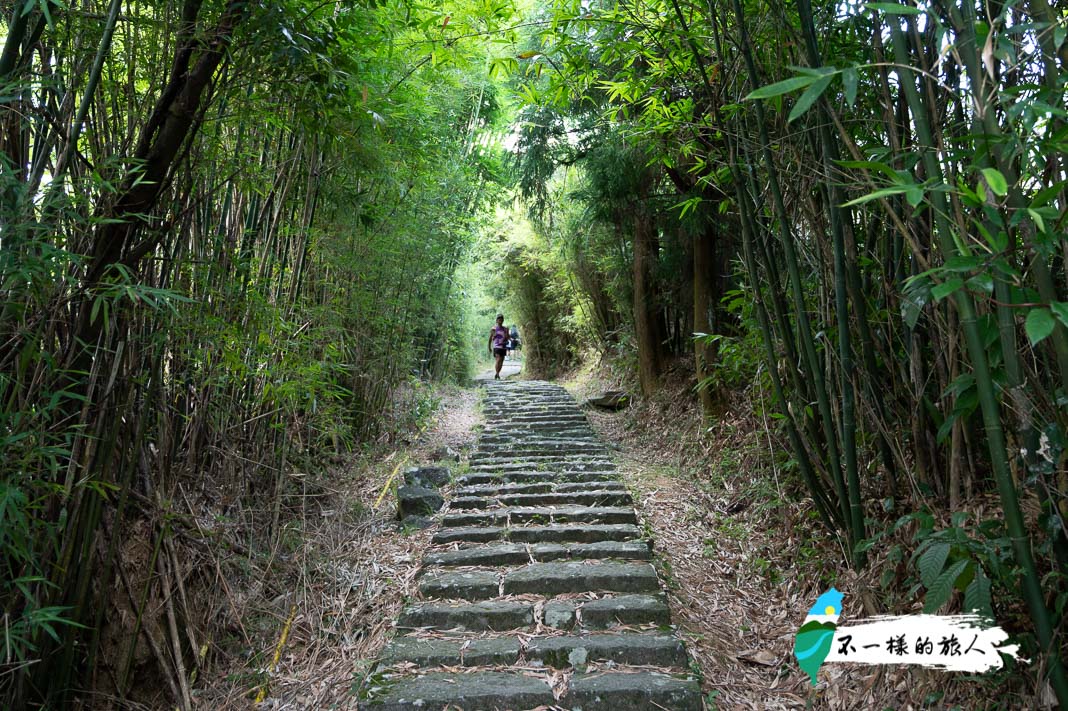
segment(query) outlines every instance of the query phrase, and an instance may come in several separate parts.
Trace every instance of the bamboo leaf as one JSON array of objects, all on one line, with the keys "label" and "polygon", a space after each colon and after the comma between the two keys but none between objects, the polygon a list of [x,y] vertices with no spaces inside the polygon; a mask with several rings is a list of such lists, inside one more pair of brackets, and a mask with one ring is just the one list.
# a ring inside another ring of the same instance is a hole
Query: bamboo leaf
[{"label": "bamboo leaf", "polygon": [[922,10],[916,7],[907,5],[901,5],[896,3],[878,2],[871,2],[864,5],[869,9],[878,11],[892,15],[917,15],[922,14]]},{"label": "bamboo leaf", "polygon": [[957,578],[963,573],[969,564],[969,560],[959,560],[944,571],[928,586],[924,606],[924,613],[932,614],[938,611],[950,598]]},{"label": "bamboo leaf", "polygon": [[816,80],[800,97],[790,113],[788,119],[788,123],[803,115],[822,94],[831,82],[832,76],[825,76]]},{"label": "bamboo leaf", "polygon": [[856,66],[845,68],[842,73],[842,78],[847,106],[852,107],[856,100],[859,78]]},{"label": "bamboo leaf", "polygon": [[1031,310],[1028,315],[1025,322],[1025,331],[1032,346],[1036,345],[1050,335],[1053,331],[1055,323],[1049,308],[1043,307],[1038,307]]},{"label": "bamboo leaf", "polygon": [[983,168],[982,173],[991,190],[998,196],[1005,196],[1007,193],[1007,181],[1001,172],[993,168]]},{"label": "bamboo leaf", "polygon": [[847,202],[843,204],[843,208],[862,204],[881,198],[900,194],[907,193],[912,186],[908,185],[900,185],[896,186],[891,186],[878,189],[868,194]]},{"label": "bamboo leaf", "polygon": [[745,100],[753,100],[770,98],[782,95],[808,86],[818,79],[813,76],[800,76],[784,80],[773,84],[758,88],[745,97]]}]

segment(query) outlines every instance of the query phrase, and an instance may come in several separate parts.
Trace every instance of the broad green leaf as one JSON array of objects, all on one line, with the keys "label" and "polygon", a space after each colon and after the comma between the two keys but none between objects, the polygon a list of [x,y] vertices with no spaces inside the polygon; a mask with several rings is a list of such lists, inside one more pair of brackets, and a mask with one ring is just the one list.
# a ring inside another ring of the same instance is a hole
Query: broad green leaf
[{"label": "broad green leaf", "polygon": [[758,88],[745,97],[745,100],[754,100],[770,98],[782,95],[808,86],[818,79],[813,76],[800,76],[784,80],[773,84]]},{"label": "broad green leaf", "polygon": [[923,201],[924,195],[924,189],[919,185],[909,185],[905,192],[906,201],[914,208],[918,206]]},{"label": "broad green leaf", "polygon": [[936,613],[950,598],[957,578],[963,573],[969,564],[969,560],[959,560],[944,571],[928,586],[924,606],[924,613],[929,614]]},{"label": "broad green leaf", "polygon": [[998,196],[1003,196],[1007,194],[1007,181],[1000,171],[993,168],[983,168],[982,173],[991,190]]},{"label": "broad green leaf", "polygon": [[1053,331],[1055,324],[1051,311],[1045,307],[1036,307],[1029,312],[1025,322],[1025,331],[1033,347],[1050,335]]},{"label": "broad green leaf", "polygon": [[1051,311],[1062,324],[1068,329],[1068,302],[1051,302],[1050,307]]},{"label": "broad green leaf", "polygon": [[1027,208],[1027,213],[1031,218],[1039,232],[1046,233],[1046,225],[1043,217],[1039,211],[1031,208]]},{"label": "broad green leaf", "polygon": [[876,10],[886,14],[897,15],[917,15],[922,14],[922,10],[913,6],[905,5],[901,5],[896,3],[878,2],[871,2],[864,5],[869,9]]},{"label": "broad green leaf", "polygon": [[816,80],[800,97],[788,116],[788,124],[806,112],[811,106],[824,92],[831,82],[832,76],[825,76]]},{"label": "broad green leaf", "polygon": [[925,550],[916,563],[924,586],[929,590],[943,570],[951,548],[950,543],[936,542]]},{"label": "broad green leaf", "polygon": [[958,277],[953,277],[937,285],[931,290],[931,294],[936,302],[940,301],[950,295],[961,289],[964,285],[964,280]]}]

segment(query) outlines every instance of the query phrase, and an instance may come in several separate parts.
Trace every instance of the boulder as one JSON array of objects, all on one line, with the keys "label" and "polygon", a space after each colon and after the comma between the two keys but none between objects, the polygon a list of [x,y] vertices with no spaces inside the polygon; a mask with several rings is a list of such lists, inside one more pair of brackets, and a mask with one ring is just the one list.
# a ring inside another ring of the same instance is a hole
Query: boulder
[{"label": "boulder", "polygon": [[607,391],[599,397],[588,399],[584,404],[604,409],[615,411],[623,409],[629,405],[630,401],[630,397],[627,393],[620,391]]},{"label": "boulder", "polygon": [[404,471],[404,483],[408,486],[427,488],[435,490],[440,488],[445,485],[450,481],[450,470],[446,467],[411,467]]},{"label": "boulder", "polygon": [[437,513],[444,504],[444,499],[436,490],[420,486],[405,485],[400,487],[398,491],[398,518],[403,519],[413,516],[428,516]]},{"label": "boulder", "polygon": [[430,456],[431,461],[444,461],[460,462],[460,454],[450,447],[446,445],[438,448],[431,453]]}]

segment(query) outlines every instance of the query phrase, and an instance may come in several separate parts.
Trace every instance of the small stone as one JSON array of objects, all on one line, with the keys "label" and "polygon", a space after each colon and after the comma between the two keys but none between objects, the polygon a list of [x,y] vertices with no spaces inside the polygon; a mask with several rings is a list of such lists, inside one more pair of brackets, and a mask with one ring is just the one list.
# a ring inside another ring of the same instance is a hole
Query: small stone
[{"label": "small stone", "polygon": [[576,604],[565,601],[551,601],[546,603],[543,609],[543,621],[546,626],[561,629],[569,629],[574,626],[576,613]]}]

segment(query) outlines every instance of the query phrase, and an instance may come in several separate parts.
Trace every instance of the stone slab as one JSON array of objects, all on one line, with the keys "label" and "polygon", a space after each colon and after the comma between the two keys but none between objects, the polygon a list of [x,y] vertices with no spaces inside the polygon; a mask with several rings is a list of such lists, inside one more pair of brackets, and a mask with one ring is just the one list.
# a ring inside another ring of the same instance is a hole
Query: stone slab
[{"label": "stone slab", "polygon": [[702,707],[700,688],[697,682],[654,672],[620,673],[576,674],[572,679],[567,693],[561,701],[566,708],[588,711],[617,711],[621,708],[636,709],[670,709],[674,711],[701,711]]},{"label": "stone slab", "polygon": [[505,529],[501,527],[457,527],[438,530],[432,537],[432,544],[442,544],[454,542],[488,542],[501,539],[505,534]]},{"label": "stone slab", "polygon": [[515,565],[524,564],[530,561],[530,555],[526,546],[515,543],[502,543],[479,546],[452,551],[436,552],[429,552],[424,559],[424,564],[431,566],[477,566],[500,565]]},{"label": "stone slab", "polygon": [[403,628],[431,628],[440,630],[457,629],[476,631],[503,631],[533,625],[533,606],[527,603],[504,601],[487,601],[462,604],[436,603],[424,603],[411,605],[402,612],[397,626]]},{"label": "stone slab", "polygon": [[426,598],[477,600],[487,600],[499,596],[499,573],[484,571],[465,571],[461,572],[435,571],[423,576],[419,582],[419,590],[421,595]]},{"label": "stone slab", "polygon": [[621,595],[584,603],[580,609],[581,624],[588,629],[605,629],[621,625],[640,625],[652,623],[661,626],[668,626],[670,622],[670,613],[665,601],[651,595]]},{"label": "stone slab", "polygon": [[637,634],[601,634],[585,636],[539,637],[530,639],[524,651],[525,659],[539,661],[551,667],[560,669],[570,667],[576,650],[586,650],[581,656],[586,662],[611,661],[617,664],[686,668],[688,661],[684,644],[674,636]]},{"label": "stone slab", "polygon": [[515,542],[536,543],[569,542],[633,541],[641,537],[641,532],[637,526],[629,524],[609,525],[591,524],[589,525],[558,525],[519,527],[509,529],[506,534],[508,539]]},{"label": "stone slab", "polygon": [[417,709],[461,708],[465,711],[492,711],[528,709],[552,705],[556,701],[547,681],[522,674],[499,672],[479,672],[466,674],[438,673],[400,679],[389,685],[381,694],[373,696],[371,700],[360,703],[359,708],[380,711],[410,711]]},{"label": "stone slab", "polygon": [[602,562],[590,564],[578,562],[534,563],[505,574],[503,585],[504,594],[516,594],[533,593],[543,595],[556,595],[565,593],[599,591],[634,593],[655,591],[659,589],[659,582],[652,566],[647,563],[630,563]]}]

